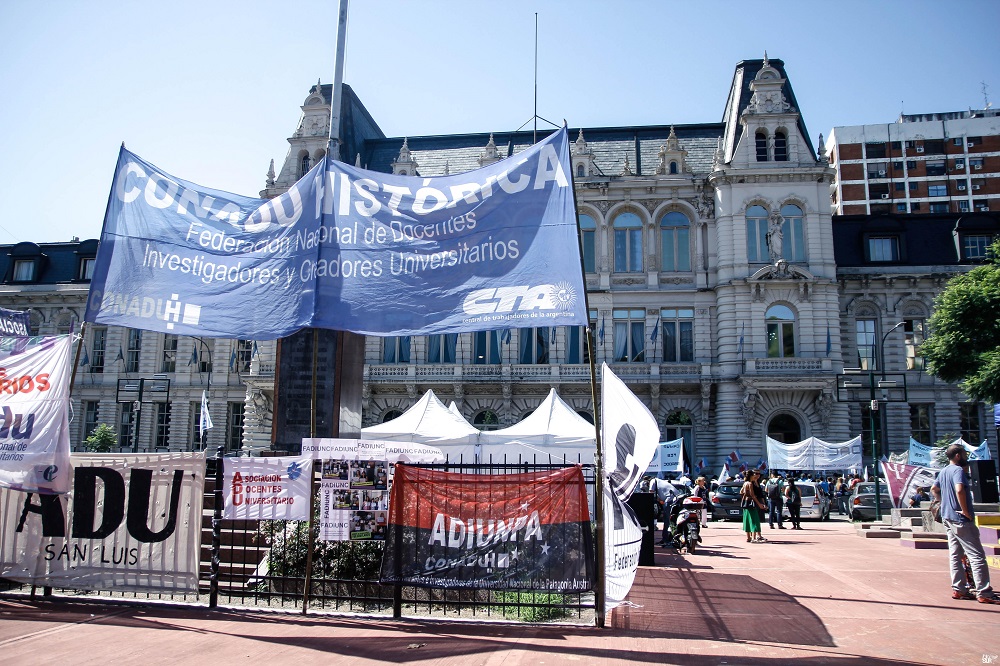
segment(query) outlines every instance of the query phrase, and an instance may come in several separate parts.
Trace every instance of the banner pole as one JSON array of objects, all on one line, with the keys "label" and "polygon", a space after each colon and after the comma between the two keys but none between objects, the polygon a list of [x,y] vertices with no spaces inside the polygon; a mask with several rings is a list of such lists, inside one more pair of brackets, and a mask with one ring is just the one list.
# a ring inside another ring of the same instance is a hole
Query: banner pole
[{"label": "banner pole", "polygon": [[[313,500],[316,491],[315,482],[315,459],[310,466],[311,479],[310,486],[310,507],[307,522],[307,547],[304,580],[302,614],[307,615],[312,574],[313,551],[315,546],[315,537],[313,527],[313,515],[314,511]],[[311,397],[310,438],[316,438],[317,378],[319,330],[314,327],[312,339],[312,376]]]},{"label": "banner pole", "polygon": [[[604,502],[604,474],[603,447],[601,433],[600,407],[597,399],[595,351],[592,342],[593,333],[590,320],[589,296],[587,291],[586,272],[584,263],[583,240],[579,222],[579,214],[575,190],[575,178],[571,160],[570,165],[570,181],[577,232],[581,274],[584,286],[583,295],[587,317],[587,324],[585,328],[586,342],[589,359],[591,392],[594,409],[595,442],[596,446],[594,479],[595,483],[595,546],[596,550],[595,565],[596,570],[595,595],[595,625],[599,628],[605,627],[606,589],[605,554],[606,542]],[[567,142],[569,141],[568,128],[565,119],[563,127],[567,130]]]},{"label": "banner pole", "polygon": [[338,27],[334,79],[331,97],[331,107],[330,128],[327,153],[329,159],[341,161],[340,150],[340,139],[339,135],[342,97],[343,76],[346,45],[346,35],[349,0],[340,0],[338,16]]},{"label": "banner pole", "polygon": [[223,473],[224,455],[224,445],[217,448],[216,457],[215,484],[213,495],[212,544],[211,553],[211,567],[209,609],[215,609],[218,605],[218,589],[220,562],[221,540],[221,529],[224,477]]},{"label": "banner pole", "polygon": [[[75,379],[80,358],[85,340],[85,335],[87,324],[86,320],[81,324],[80,335],[80,340],[78,344],[71,373],[69,388],[70,399],[72,400],[72,391],[75,383]],[[84,433],[85,438],[89,433]]]}]

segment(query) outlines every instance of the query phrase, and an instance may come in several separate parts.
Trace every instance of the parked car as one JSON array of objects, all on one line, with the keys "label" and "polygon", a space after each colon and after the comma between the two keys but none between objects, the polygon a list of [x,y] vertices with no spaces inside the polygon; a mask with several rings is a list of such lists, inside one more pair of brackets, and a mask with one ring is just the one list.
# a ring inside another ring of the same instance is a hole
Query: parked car
[{"label": "parked car", "polygon": [[[854,520],[875,520],[875,482],[863,482],[856,486],[849,499],[850,516]],[[880,505],[882,515],[886,516],[890,515],[893,505],[888,487],[885,483],[880,482]]]},{"label": "parked car", "polygon": [[[806,519],[829,520],[832,503],[830,495],[823,490],[817,483],[805,481],[796,481],[796,487],[801,491],[801,502],[800,518]],[[790,516],[787,503],[782,511],[786,519]]]},{"label": "parked car", "polygon": [[739,482],[726,482],[721,484],[713,493],[710,493],[710,502],[712,518],[716,520],[741,520],[742,516],[740,490],[743,484]]}]

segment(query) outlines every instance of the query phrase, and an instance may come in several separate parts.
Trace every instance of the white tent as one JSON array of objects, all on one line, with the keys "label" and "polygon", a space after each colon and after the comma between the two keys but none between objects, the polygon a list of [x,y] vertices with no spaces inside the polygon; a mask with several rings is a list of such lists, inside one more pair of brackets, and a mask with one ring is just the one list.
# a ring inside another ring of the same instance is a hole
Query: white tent
[{"label": "white tent", "polygon": [[410,442],[430,445],[440,449],[454,461],[461,455],[468,462],[473,462],[480,432],[463,418],[450,410],[436,396],[432,390],[428,390],[421,399],[400,416],[390,421],[362,429],[362,439],[371,440],[377,439],[401,442]]},{"label": "white tent", "polygon": [[595,426],[579,415],[552,390],[535,411],[513,426],[500,430],[483,432],[480,437],[482,461],[502,462],[506,456],[507,461],[530,460],[542,462],[593,463],[596,447]]}]

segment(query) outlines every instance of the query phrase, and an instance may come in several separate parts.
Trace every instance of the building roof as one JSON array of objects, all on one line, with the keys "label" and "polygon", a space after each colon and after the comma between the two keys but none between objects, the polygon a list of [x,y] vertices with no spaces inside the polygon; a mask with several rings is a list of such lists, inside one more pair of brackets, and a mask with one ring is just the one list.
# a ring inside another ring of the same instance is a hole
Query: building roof
[{"label": "building roof", "polygon": [[[96,256],[98,239],[89,240],[39,244],[24,242],[13,245],[0,245],[0,278],[4,284],[50,284],[80,282],[87,282],[79,279],[80,259],[87,257],[91,258]],[[34,279],[27,283],[13,283],[14,262],[22,260],[32,260],[36,262]]]}]

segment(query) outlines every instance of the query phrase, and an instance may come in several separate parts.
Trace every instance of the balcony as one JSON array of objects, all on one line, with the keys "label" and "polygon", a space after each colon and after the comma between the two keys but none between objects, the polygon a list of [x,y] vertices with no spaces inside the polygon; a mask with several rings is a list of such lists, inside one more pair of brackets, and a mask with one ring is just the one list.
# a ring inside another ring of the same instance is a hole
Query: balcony
[{"label": "balcony", "polygon": [[[364,370],[365,380],[370,383],[385,384],[404,382],[433,383],[484,383],[509,382],[547,384],[555,382],[573,382],[588,383],[590,379],[590,366],[586,364],[498,364],[486,365],[456,364],[452,365],[386,364],[382,365],[368,364]],[[662,383],[687,383],[698,381],[703,373],[703,366],[698,363],[674,363],[662,364],[634,363],[611,365],[614,373],[627,381]]]},{"label": "balcony", "polygon": [[770,375],[833,372],[832,361],[828,358],[758,358],[745,360],[745,374],[765,374]]}]

